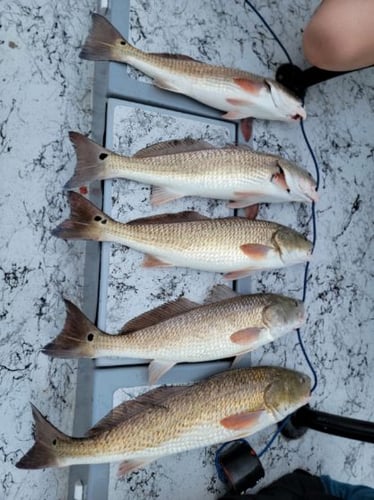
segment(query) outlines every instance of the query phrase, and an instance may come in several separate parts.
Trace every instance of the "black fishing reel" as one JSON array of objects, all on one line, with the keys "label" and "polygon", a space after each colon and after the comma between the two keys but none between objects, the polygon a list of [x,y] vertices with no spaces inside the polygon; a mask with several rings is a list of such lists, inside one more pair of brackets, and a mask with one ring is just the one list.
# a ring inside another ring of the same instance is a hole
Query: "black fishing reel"
[{"label": "black fishing reel", "polygon": [[233,442],[227,443],[221,446],[216,453],[216,467],[218,475],[221,480],[229,485],[230,490],[223,498],[234,493],[238,494],[250,488],[252,488],[264,477],[265,473],[260,461],[252,447],[244,440],[239,440]]}]

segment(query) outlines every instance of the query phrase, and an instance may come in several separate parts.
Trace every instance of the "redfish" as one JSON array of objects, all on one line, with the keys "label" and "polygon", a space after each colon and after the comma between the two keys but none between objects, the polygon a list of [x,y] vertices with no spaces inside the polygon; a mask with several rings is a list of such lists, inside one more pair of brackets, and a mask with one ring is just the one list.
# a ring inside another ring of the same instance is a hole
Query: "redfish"
[{"label": "redfish", "polygon": [[52,231],[53,235],[65,239],[75,239],[117,242],[146,254],[142,267],[163,267],[178,266],[207,271],[225,273],[225,278],[232,280],[244,277],[256,270],[280,268],[310,260],[312,252],[312,243],[303,236],[292,229],[273,222],[234,217],[211,219],[196,212],[184,212],[173,214],[163,214],[134,220],[125,224],[116,221],[101,211],[77,192],[69,192],[69,198],[71,209],[71,218],[65,221]]},{"label": "redfish", "polygon": [[138,49],[130,44],[112,25],[106,18],[97,14],[92,14],[92,27],[80,53],[81,58],[91,60],[103,60],[114,61],[127,64],[134,67],[153,79],[154,85],[172,92],[181,93],[207,105],[225,112],[223,118],[234,120],[250,117],[270,120],[295,121],[306,118],[306,113],[301,100],[282,85],[272,79],[259,76],[238,69],[222,67],[208,64],[201,62],[184,55],[161,53],[148,53]]},{"label": "redfish", "polygon": [[154,384],[170,369],[177,363],[188,362],[201,362],[242,355],[276,339],[293,329],[301,327],[305,320],[304,302],[289,297],[273,294],[238,295],[228,287],[220,285],[213,288],[207,302],[201,305],[183,297],[153,309],[132,320],[121,329],[118,335],[107,334],[99,329],[72,303],[65,300],[67,315],[62,332],[50,343],[43,348],[44,353],[53,357],[70,358],[95,358],[107,356],[153,359],[149,366],[149,383]]},{"label": "redfish", "polygon": [[61,467],[79,464],[93,464],[120,461],[119,475],[125,474],[164,456],[248,436],[283,419],[289,414],[307,403],[310,397],[310,378],[299,372],[279,367],[256,367],[224,372],[202,381],[186,386],[172,386],[160,387],[119,405],[87,432],[85,437],[71,437],[63,433],[47,421],[34,406],[33,413],[36,426],[34,446],[19,461],[16,466],[23,469],[36,469],[50,467]]},{"label": "redfish", "polygon": [[231,208],[242,208],[259,203],[280,202],[308,202],[317,201],[316,182],[309,173],[290,161],[275,155],[254,151],[246,147],[230,145],[222,148],[217,148],[206,142],[189,139],[168,141],[152,145],[140,151],[131,157],[119,155],[95,143],[77,132],[70,132],[70,138],[76,150],[77,164],[73,177],[68,181],[65,187],[69,189],[83,186],[95,180],[122,178],[153,185],[151,200],[152,205],[159,205],[186,196],[196,196],[227,200],[232,201],[227,205]]}]

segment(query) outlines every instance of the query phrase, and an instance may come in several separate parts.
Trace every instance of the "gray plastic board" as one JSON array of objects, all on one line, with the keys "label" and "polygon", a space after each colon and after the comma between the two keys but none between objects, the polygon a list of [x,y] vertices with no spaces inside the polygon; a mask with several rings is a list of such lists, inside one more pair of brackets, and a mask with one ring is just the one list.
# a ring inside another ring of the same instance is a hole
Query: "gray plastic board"
[{"label": "gray plastic board", "polygon": [[[211,287],[218,283],[223,283],[222,277],[217,274],[186,269],[173,268],[169,269],[145,269],[141,267],[143,255],[118,244],[104,243],[102,249],[98,323],[99,328],[110,333],[118,332],[125,322],[144,312],[183,295],[201,303]],[[235,140],[235,125],[208,118],[197,117],[193,115],[115,99],[108,99],[106,147],[122,154],[133,154],[143,147],[164,140],[188,137],[201,138],[219,146]],[[149,202],[150,186],[124,180],[105,181],[103,210],[118,220],[125,221],[157,213],[176,212],[192,209],[213,217],[227,216],[232,213],[223,201],[194,198],[180,199],[153,209]],[[124,365],[145,362],[142,360],[105,358],[96,360],[96,366]]]}]

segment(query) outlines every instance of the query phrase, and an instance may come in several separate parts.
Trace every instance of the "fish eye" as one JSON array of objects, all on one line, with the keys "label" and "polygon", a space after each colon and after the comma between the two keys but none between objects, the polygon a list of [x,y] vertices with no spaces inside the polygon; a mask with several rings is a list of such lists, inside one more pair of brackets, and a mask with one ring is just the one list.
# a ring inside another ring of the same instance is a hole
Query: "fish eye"
[{"label": "fish eye", "polygon": [[90,342],[92,342],[94,338],[94,337],[93,333],[89,333],[87,336],[87,340]]}]

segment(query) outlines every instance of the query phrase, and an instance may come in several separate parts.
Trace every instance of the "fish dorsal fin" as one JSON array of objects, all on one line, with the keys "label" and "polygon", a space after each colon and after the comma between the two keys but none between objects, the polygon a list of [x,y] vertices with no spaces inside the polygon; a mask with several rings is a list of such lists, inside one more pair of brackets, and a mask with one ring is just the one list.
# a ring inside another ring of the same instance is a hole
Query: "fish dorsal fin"
[{"label": "fish dorsal fin", "polygon": [[186,298],[182,297],[176,300],[166,303],[150,311],[148,311],[127,322],[122,328],[119,333],[121,334],[125,334],[140,330],[159,323],[165,320],[191,310],[199,306],[200,305]]},{"label": "fish dorsal fin", "polygon": [[164,155],[175,154],[180,153],[197,151],[209,149],[217,149],[212,145],[205,141],[201,140],[197,140],[190,138],[186,138],[178,141],[178,139],[165,141],[154,144],[146,147],[138,151],[134,156],[136,158],[146,158]]},{"label": "fish dorsal fin", "polygon": [[135,219],[127,223],[128,225],[147,224],[161,224],[174,223],[189,222],[203,220],[209,220],[210,218],[199,213],[194,211],[183,211],[183,212],[163,214],[160,214],[152,216]]},{"label": "fish dorsal fin", "polygon": [[184,54],[180,54],[162,53],[151,52],[147,54],[149,54],[155,56],[159,56],[167,59],[171,59],[183,61],[189,61],[203,64],[202,61],[197,60],[193,58],[190,56]]},{"label": "fish dorsal fin", "polygon": [[130,401],[126,401],[117,406],[112,410],[94,426],[88,430],[85,436],[88,437],[92,437],[101,433],[107,431],[142,412],[155,407],[164,407],[166,411],[165,403],[170,397],[185,391],[188,386],[163,386],[147,392]]},{"label": "fish dorsal fin", "polygon": [[235,292],[232,288],[225,285],[215,285],[211,290],[204,301],[204,304],[208,304],[217,302],[240,296],[239,295],[239,294]]}]

